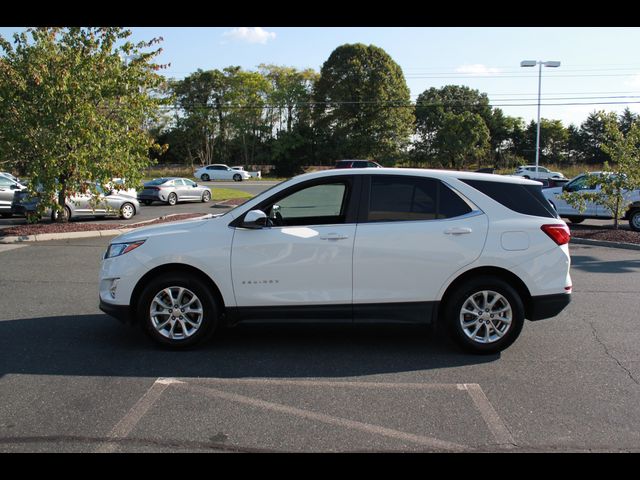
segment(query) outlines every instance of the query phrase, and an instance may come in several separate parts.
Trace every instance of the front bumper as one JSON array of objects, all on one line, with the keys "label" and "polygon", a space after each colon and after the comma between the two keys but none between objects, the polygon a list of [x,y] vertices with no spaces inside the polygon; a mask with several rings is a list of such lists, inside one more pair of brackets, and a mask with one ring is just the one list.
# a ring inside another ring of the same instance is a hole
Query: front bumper
[{"label": "front bumper", "polygon": [[100,310],[118,320],[123,323],[132,323],[134,318],[132,316],[130,307],[127,305],[116,305],[107,303],[100,299],[99,306]]},{"label": "front bumper", "polygon": [[571,293],[562,293],[558,294],[535,296],[531,297],[531,303],[528,308],[526,318],[532,321],[545,319],[553,317],[559,314],[571,301]]}]

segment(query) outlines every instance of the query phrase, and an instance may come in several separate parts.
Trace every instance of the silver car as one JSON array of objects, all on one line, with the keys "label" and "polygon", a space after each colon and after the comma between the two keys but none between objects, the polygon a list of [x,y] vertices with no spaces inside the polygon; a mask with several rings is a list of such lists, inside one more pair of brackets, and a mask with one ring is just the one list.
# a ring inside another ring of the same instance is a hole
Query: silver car
[{"label": "silver car", "polygon": [[146,205],[150,205],[155,201],[162,202],[172,206],[181,201],[196,201],[207,202],[211,200],[211,189],[205,186],[200,186],[196,183],[186,178],[172,177],[161,177],[153,180],[144,184],[144,188],[138,195],[138,200]]},{"label": "silver car", "polygon": [[[64,213],[69,219],[90,216],[115,216],[127,220],[133,217],[140,210],[140,204],[136,198],[110,190],[103,189],[98,183],[93,185],[98,194],[95,198],[87,188],[87,193],[77,194],[68,198],[65,203]],[[29,197],[26,190],[15,194],[12,206],[12,213],[25,216],[36,213],[39,201],[37,198]],[[50,216],[54,221],[59,213],[46,209],[45,216]]]},{"label": "silver car", "polygon": [[0,175],[0,215],[6,218],[11,217],[12,213],[11,208],[15,193],[26,189],[26,187],[7,175]]}]

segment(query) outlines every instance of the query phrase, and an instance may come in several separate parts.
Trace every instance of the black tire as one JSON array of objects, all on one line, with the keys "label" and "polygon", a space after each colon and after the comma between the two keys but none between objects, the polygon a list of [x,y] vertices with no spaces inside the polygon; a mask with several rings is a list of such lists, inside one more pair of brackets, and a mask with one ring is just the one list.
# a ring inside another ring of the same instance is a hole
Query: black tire
[{"label": "black tire", "polygon": [[202,195],[201,201],[204,203],[209,202],[211,199],[211,193],[208,191],[204,191]]},{"label": "black tire", "polygon": [[126,202],[121,206],[120,211],[120,218],[127,220],[132,218],[136,213],[135,207],[132,203]]},{"label": "black tire", "polygon": [[143,200],[142,203],[147,206],[151,205],[152,203],[152,201],[150,200]]},{"label": "black tire", "polygon": [[[66,218],[67,222],[71,220],[71,211],[69,207],[65,205],[64,210],[64,214]],[[55,222],[56,221],[58,220],[58,216],[59,214],[57,210],[53,210],[51,214],[51,220]]]},{"label": "black tire", "polygon": [[242,180],[242,176],[239,174],[234,174],[233,176],[233,180],[237,182],[243,181]]},{"label": "black tire", "polygon": [[174,206],[177,204],[178,200],[178,198],[176,194],[174,193],[170,193],[167,200],[167,204],[170,206]]},{"label": "black tire", "polygon": [[632,209],[628,214],[628,219],[630,227],[633,231],[640,231],[640,209],[635,208],[637,209]]},{"label": "black tire", "polygon": [[580,217],[568,217],[567,219],[573,224],[578,224],[584,222],[585,219]]},{"label": "black tire", "polygon": [[[215,300],[206,285],[197,278],[181,273],[169,273],[151,281],[144,289],[140,295],[136,309],[137,317],[144,332],[157,344],[174,349],[183,349],[204,342],[212,336],[218,324],[219,310]],[[169,305],[166,291],[170,291],[174,302],[182,302],[182,305],[175,303],[170,310],[162,308],[156,299],[160,298],[164,304]],[[190,308],[202,310],[201,315],[188,312],[188,307],[180,311],[174,305],[184,306],[185,303],[190,303]],[[174,311],[182,317],[172,317]],[[181,299],[180,295],[180,289],[185,289]],[[196,296],[195,302],[191,294]]]},{"label": "black tire", "polygon": [[[461,347],[469,353],[480,354],[495,354],[509,347],[520,335],[524,322],[524,308],[522,300],[516,290],[505,281],[497,277],[485,276],[480,276],[470,280],[459,286],[449,296],[444,306],[442,319],[451,338]],[[500,318],[510,318],[510,322],[504,321]],[[474,313],[469,311],[473,304]],[[467,327],[462,326],[466,320]],[[500,311],[506,309],[505,313]]]},{"label": "black tire", "polygon": [[210,178],[208,174],[204,174],[201,176],[201,180],[204,181],[209,181],[210,179]]}]

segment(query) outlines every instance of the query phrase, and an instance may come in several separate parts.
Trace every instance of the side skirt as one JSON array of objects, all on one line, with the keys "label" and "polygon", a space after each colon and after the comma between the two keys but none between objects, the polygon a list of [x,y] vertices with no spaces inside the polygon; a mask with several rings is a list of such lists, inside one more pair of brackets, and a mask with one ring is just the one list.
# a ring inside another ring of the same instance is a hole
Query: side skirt
[{"label": "side skirt", "polygon": [[226,308],[226,323],[230,326],[242,324],[312,324],[317,325],[328,324],[396,324],[400,323],[411,324],[431,324],[437,316],[438,302],[408,302],[406,303],[350,304],[336,305],[280,306],[238,307]]}]

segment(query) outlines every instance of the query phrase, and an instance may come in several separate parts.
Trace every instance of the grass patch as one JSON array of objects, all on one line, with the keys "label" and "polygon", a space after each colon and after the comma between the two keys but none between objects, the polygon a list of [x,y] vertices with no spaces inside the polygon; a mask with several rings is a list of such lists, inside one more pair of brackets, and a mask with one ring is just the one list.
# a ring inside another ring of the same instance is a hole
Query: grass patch
[{"label": "grass patch", "polygon": [[212,200],[217,202],[220,201],[234,199],[248,199],[253,197],[254,195],[250,194],[250,193],[234,189],[221,188],[214,186],[211,187],[212,195]]}]

